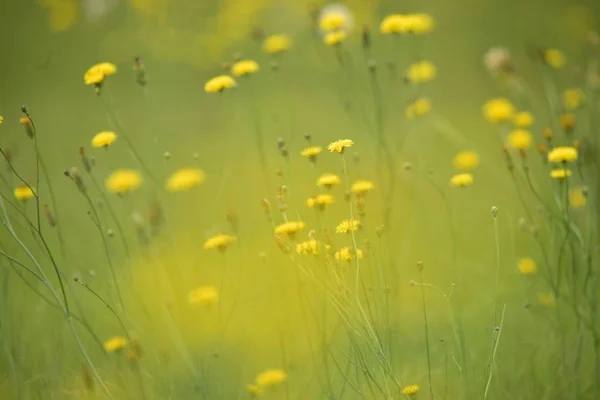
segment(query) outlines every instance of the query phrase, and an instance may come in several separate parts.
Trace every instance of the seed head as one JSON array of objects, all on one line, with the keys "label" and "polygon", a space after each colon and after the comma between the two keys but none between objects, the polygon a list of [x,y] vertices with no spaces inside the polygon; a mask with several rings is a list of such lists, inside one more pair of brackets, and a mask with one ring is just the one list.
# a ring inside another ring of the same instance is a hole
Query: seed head
[{"label": "seed head", "polygon": [[417,264],[417,268],[419,271],[423,271],[424,266],[422,261],[419,261]]},{"label": "seed head", "polygon": [[495,218],[497,217],[498,213],[498,208],[496,206],[492,206],[491,211],[492,217]]}]

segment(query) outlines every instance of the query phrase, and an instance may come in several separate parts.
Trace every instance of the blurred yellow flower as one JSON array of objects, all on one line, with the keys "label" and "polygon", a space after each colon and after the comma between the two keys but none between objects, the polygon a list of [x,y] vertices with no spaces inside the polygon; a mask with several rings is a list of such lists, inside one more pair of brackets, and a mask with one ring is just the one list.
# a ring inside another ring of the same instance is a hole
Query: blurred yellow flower
[{"label": "blurred yellow flower", "polygon": [[170,176],[166,183],[166,189],[171,192],[182,191],[186,191],[200,184],[204,181],[205,177],[205,173],[202,169],[184,168],[177,171]]},{"label": "blurred yellow flower", "polygon": [[352,184],[351,188],[351,192],[356,193],[365,193],[369,191],[374,189],[375,186],[373,182],[368,180],[358,180]]},{"label": "blurred yellow flower", "polygon": [[421,116],[425,115],[429,113],[431,109],[431,103],[429,99],[425,98],[418,98],[411,104],[407,107],[406,112],[406,117],[410,119],[416,116]]},{"label": "blurred yellow flower", "polygon": [[224,234],[218,234],[209,238],[204,244],[204,249],[217,249],[223,253],[227,248],[236,238],[232,236]]},{"label": "blurred yellow flower", "polygon": [[524,150],[528,149],[531,145],[532,141],[532,137],[529,131],[522,129],[516,129],[509,133],[507,140],[510,147],[520,150]]},{"label": "blurred yellow flower", "polygon": [[353,146],[354,142],[352,140],[348,139],[344,139],[342,140],[338,140],[329,144],[328,149],[329,152],[336,152],[341,153],[343,152],[345,148],[349,148]]},{"label": "blurred yellow flower", "polygon": [[100,148],[102,147],[106,148],[116,140],[117,136],[114,132],[108,131],[104,131],[97,134],[93,137],[91,142],[92,146],[96,148]]},{"label": "blurred yellow flower", "polygon": [[529,128],[534,122],[534,118],[533,116],[530,112],[524,111],[515,114],[513,118],[513,122],[516,128]]},{"label": "blurred yellow flower", "polygon": [[259,385],[254,384],[251,384],[247,385],[247,390],[250,395],[254,397],[257,397],[262,391],[262,390]]},{"label": "blurred yellow flower", "polygon": [[115,65],[111,63],[106,62],[104,63],[96,64],[87,70],[84,75],[84,80],[86,85],[98,84],[102,82],[106,76],[109,76],[116,73],[117,69]]},{"label": "blurred yellow flower", "polygon": [[322,31],[327,32],[339,30],[343,28],[347,25],[348,21],[348,16],[341,12],[331,12],[327,13],[324,13],[320,19],[319,26]]},{"label": "blurred yellow flower", "polygon": [[544,306],[549,307],[554,307],[556,302],[554,295],[550,293],[540,293],[538,296],[539,303]]},{"label": "blurred yellow flower", "polygon": [[305,157],[311,160],[311,161],[315,161],[316,160],[316,156],[322,151],[322,147],[318,146],[310,146],[301,151],[301,156]]},{"label": "blurred yellow flower", "polygon": [[361,224],[359,220],[352,220],[346,219],[341,222],[336,228],[336,233],[348,233],[354,231],[356,231],[361,228]]},{"label": "blurred yellow flower", "polygon": [[4,118],[1,114],[0,116],[0,123],[1,125],[4,121]]},{"label": "blurred yellow flower", "polygon": [[236,86],[235,80],[231,77],[227,75],[221,75],[211,79],[207,81],[204,88],[207,93],[219,93],[226,89],[232,88]]},{"label": "blurred yellow flower", "polygon": [[453,159],[453,163],[454,167],[460,170],[467,171],[472,170],[479,166],[480,162],[480,157],[476,152],[472,151],[460,151]]},{"label": "blurred yellow flower", "polygon": [[[336,261],[351,261],[354,257],[353,253],[354,253],[352,249],[349,247],[345,247],[336,252],[335,251],[334,257]],[[362,259],[363,257],[363,252],[362,250],[357,248],[356,251],[357,256],[358,254],[358,259]]]},{"label": "blurred yellow flower", "polygon": [[542,51],[543,59],[547,65],[555,69],[563,68],[566,63],[565,55],[559,50],[555,49],[548,49]]},{"label": "blurred yellow flower", "polygon": [[561,126],[565,131],[569,131],[573,129],[575,125],[575,115],[567,113],[565,114],[561,114],[559,121]]},{"label": "blurred yellow flower", "polygon": [[462,187],[468,186],[472,184],[473,182],[473,175],[469,173],[459,173],[461,174],[457,174],[452,177],[450,182],[453,186]]},{"label": "blurred yellow flower", "polygon": [[332,32],[328,32],[324,37],[324,43],[327,45],[332,46],[340,44],[343,41],[347,38],[347,33],[344,31],[334,31]]},{"label": "blurred yellow flower", "polygon": [[25,185],[17,186],[14,190],[14,195],[17,200],[25,201],[35,196],[35,194],[29,186]]},{"label": "blurred yellow flower", "polygon": [[553,169],[550,174],[551,178],[556,179],[563,179],[572,175],[572,174],[571,170],[567,169]]},{"label": "blurred yellow flower", "polygon": [[218,292],[216,288],[209,286],[203,286],[205,287],[200,287],[193,290],[188,293],[188,300],[189,304],[196,305],[194,304],[200,305],[207,306],[212,304],[216,302],[218,298]]},{"label": "blurred yellow flower", "polygon": [[340,178],[337,175],[329,173],[325,173],[318,178],[317,182],[317,186],[324,186],[328,188],[330,188],[334,185],[340,184],[341,182]]},{"label": "blurred yellow flower", "polygon": [[291,40],[289,36],[282,34],[278,34],[276,35],[272,35],[266,38],[263,42],[263,48],[266,53],[273,54],[279,54],[285,51],[289,48],[291,44]]},{"label": "blurred yellow flower", "polygon": [[517,264],[519,272],[524,275],[533,274],[536,272],[536,265],[535,261],[531,258],[523,258],[519,259]]},{"label": "blurred yellow flower", "polygon": [[261,387],[272,387],[283,382],[287,379],[287,374],[283,370],[279,369],[269,369],[259,374],[256,378],[256,384]]},{"label": "blurred yellow flower", "polygon": [[305,225],[303,221],[291,221],[278,225],[275,229],[275,235],[286,235],[292,237],[299,231],[304,229]]},{"label": "blurred yellow flower", "polygon": [[319,252],[319,242],[313,239],[299,243],[296,247],[296,250],[298,254],[304,254],[317,255]]},{"label": "blurred yellow flower", "polygon": [[409,20],[408,16],[399,14],[393,14],[385,17],[382,21],[380,25],[380,29],[381,33],[386,34],[396,33],[395,34],[401,33],[405,33],[409,31]]},{"label": "blurred yellow flower", "polygon": [[483,107],[483,111],[484,115],[488,121],[496,123],[506,121],[512,119],[515,113],[515,108],[511,102],[504,98],[496,98],[488,101]]},{"label": "blurred yellow flower", "polygon": [[104,342],[104,347],[107,352],[113,352],[121,350],[127,346],[128,342],[128,340],[124,337],[119,336],[115,336]]},{"label": "blurred yellow flower", "polygon": [[121,194],[127,192],[132,191],[138,188],[142,183],[142,177],[140,173],[134,170],[125,169],[117,170],[110,174],[105,183],[107,189],[114,193]]},{"label": "blurred yellow flower", "polygon": [[405,386],[402,390],[402,394],[410,396],[415,395],[417,394],[419,390],[419,386],[417,385],[408,385],[410,386]]},{"label": "blurred yellow flower", "polygon": [[551,150],[548,154],[548,161],[556,163],[565,162],[570,162],[574,161],[578,159],[578,154],[577,150],[573,147],[568,147],[562,146],[564,147],[557,147]]},{"label": "blurred yellow flower", "polygon": [[316,206],[321,210],[324,210],[327,205],[330,205],[334,203],[334,199],[332,195],[330,194],[320,194],[316,196],[314,196],[309,198],[306,203],[308,207],[312,208]]},{"label": "blurred yellow flower", "polygon": [[571,207],[575,209],[581,208],[585,207],[586,203],[586,193],[583,188],[573,188],[569,189],[569,202]]},{"label": "blurred yellow flower", "polygon": [[436,68],[431,62],[427,61],[420,61],[422,62],[415,63],[409,66],[407,73],[407,78],[410,82],[417,83],[428,81],[434,79],[436,75]]},{"label": "blurred yellow flower", "polygon": [[574,110],[580,107],[584,96],[582,91],[579,89],[568,89],[562,92],[562,102],[564,107],[568,110]]},{"label": "blurred yellow flower", "polygon": [[251,60],[241,60],[232,65],[232,74],[237,77],[244,76],[255,73],[259,70],[259,65],[255,61]]},{"label": "blurred yellow flower", "polygon": [[414,34],[423,34],[432,31],[434,27],[434,23],[433,19],[430,15],[422,13],[416,14],[410,14],[407,16],[408,18],[409,31]]}]

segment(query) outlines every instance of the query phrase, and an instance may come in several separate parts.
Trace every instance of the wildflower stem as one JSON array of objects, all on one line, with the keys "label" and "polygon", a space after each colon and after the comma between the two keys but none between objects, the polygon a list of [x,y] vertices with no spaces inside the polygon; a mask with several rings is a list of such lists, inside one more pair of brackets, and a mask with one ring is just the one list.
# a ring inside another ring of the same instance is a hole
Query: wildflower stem
[{"label": "wildflower stem", "polygon": [[[429,333],[426,302],[424,287],[425,286],[421,285],[421,292],[423,309],[424,319],[424,323],[425,339],[427,360],[428,374],[428,381],[430,394],[430,398],[433,400],[435,398],[434,396],[432,383],[431,368],[430,348],[429,341]],[[423,282],[423,274],[421,268],[420,273],[420,281]]]},{"label": "wildflower stem", "polygon": [[484,388],[483,399],[486,400],[488,393],[491,383],[493,371],[493,364],[494,364],[499,342],[502,330],[503,324],[506,308],[506,304],[504,304],[502,311],[499,327],[494,327],[494,337],[491,355],[489,363],[485,389]]}]

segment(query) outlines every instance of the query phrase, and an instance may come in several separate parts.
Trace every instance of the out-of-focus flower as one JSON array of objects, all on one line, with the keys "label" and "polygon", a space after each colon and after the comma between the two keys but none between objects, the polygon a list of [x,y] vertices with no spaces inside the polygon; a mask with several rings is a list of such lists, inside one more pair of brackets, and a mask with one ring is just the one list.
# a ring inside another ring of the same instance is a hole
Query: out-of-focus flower
[{"label": "out-of-focus flower", "polygon": [[545,49],[541,51],[542,55],[542,60],[549,66],[555,69],[559,69],[563,68],[566,63],[566,59],[564,55],[560,50],[554,49]]},{"label": "out-of-focus flower", "polygon": [[533,125],[534,121],[534,117],[531,113],[526,111],[522,111],[515,114],[513,118],[513,122],[516,128],[528,128]]},{"label": "out-of-focus flower", "polygon": [[21,201],[25,201],[35,196],[35,194],[31,188],[26,185],[22,185],[15,188],[13,193],[16,199]]},{"label": "out-of-focus flower", "polygon": [[501,47],[495,47],[490,49],[485,53],[484,58],[484,64],[489,73],[493,75],[496,75],[500,73],[509,73],[513,71],[513,67],[512,60],[509,50],[505,48]]},{"label": "out-of-focus flower", "polygon": [[188,300],[189,304],[207,306],[212,304],[216,302],[218,298],[218,292],[216,288],[209,286],[203,286],[205,287],[200,287],[193,290],[188,293]]},{"label": "out-of-focus flower", "polygon": [[92,139],[91,143],[93,147],[98,148],[106,148],[111,144],[117,139],[117,136],[114,132],[110,131],[104,131],[95,135]]},{"label": "out-of-focus flower", "polygon": [[336,31],[332,32],[327,32],[324,38],[324,42],[326,45],[333,46],[338,45],[347,38],[347,34],[345,31]]},{"label": "out-of-focus flower", "polygon": [[337,175],[329,173],[325,173],[318,178],[317,182],[317,186],[324,186],[328,188],[330,188],[334,185],[340,184],[341,182],[340,178]]},{"label": "out-of-focus flower", "polygon": [[577,160],[578,156],[578,151],[573,147],[569,147],[563,146],[561,147],[557,147],[552,149],[548,154],[548,161],[556,163],[565,162],[571,162]]},{"label": "out-of-focus flower", "polygon": [[115,336],[104,342],[104,347],[107,352],[115,352],[121,350],[127,346],[128,342],[129,341],[125,338],[120,336]]},{"label": "out-of-focus flower", "polygon": [[357,180],[352,184],[351,188],[351,192],[363,194],[374,189],[375,186],[373,182],[368,180]]},{"label": "out-of-focus flower", "polygon": [[326,194],[320,194],[316,196],[312,197],[309,198],[306,203],[308,207],[312,208],[317,206],[320,210],[324,210],[327,205],[330,205],[334,203],[334,199],[332,195],[330,194],[324,193]]},{"label": "out-of-focus flower", "polygon": [[431,103],[429,99],[425,98],[417,98],[413,103],[408,106],[406,110],[406,114],[407,118],[411,119],[416,116],[422,116],[428,114],[431,110]]},{"label": "out-of-focus flower", "polygon": [[264,51],[270,54],[278,54],[282,53],[288,49],[291,44],[291,40],[289,36],[282,34],[278,34],[276,35],[272,35],[266,38],[263,43],[263,47]]},{"label": "out-of-focus flower", "polygon": [[185,168],[177,171],[170,176],[166,183],[166,189],[171,192],[182,191],[186,191],[200,184],[204,181],[205,177],[205,173],[203,170],[191,168]]},{"label": "out-of-focus flower", "polygon": [[476,152],[472,151],[460,151],[453,159],[453,163],[454,167],[460,170],[467,171],[472,170],[479,166],[480,162],[480,157]]},{"label": "out-of-focus flower", "polygon": [[354,143],[352,140],[348,139],[341,139],[343,140],[338,140],[329,144],[328,149],[329,152],[334,152],[343,153],[344,149],[352,147]]},{"label": "out-of-focus flower", "polygon": [[568,89],[562,92],[562,102],[564,107],[568,110],[574,110],[580,107],[584,97],[583,92],[579,89]]},{"label": "out-of-focus flower", "polygon": [[407,78],[409,82],[414,83],[419,83],[428,81],[434,79],[436,75],[436,68],[431,62],[427,61],[422,61],[417,63],[410,65],[407,71]]},{"label": "out-of-focus flower", "polygon": [[256,377],[256,384],[261,387],[272,387],[277,385],[283,382],[287,379],[287,374],[283,370],[279,369],[268,369],[261,373]]},{"label": "out-of-focus flower", "polygon": [[569,191],[569,202],[571,207],[575,209],[581,208],[585,207],[586,203],[586,190],[583,188],[570,188]]},{"label": "out-of-focus flower", "polygon": [[204,88],[207,93],[219,93],[226,89],[232,88],[236,86],[235,80],[231,77],[227,75],[221,75],[211,79],[207,81]]},{"label": "out-of-focus flower", "polygon": [[416,396],[419,390],[419,386],[417,385],[408,385],[410,386],[405,386],[402,390],[402,394],[409,396]]},{"label": "out-of-focus flower", "polygon": [[520,273],[525,275],[534,274],[536,271],[536,265],[535,261],[531,258],[522,258],[518,260],[517,265],[518,269]]},{"label": "out-of-focus flower", "polygon": [[352,28],[354,23],[354,19],[349,8],[341,4],[332,4],[323,8],[319,14],[318,18],[320,30],[325,33],[335,31],[340,31],[349,32]]},{"label": "out-of-focus flower", "polygon": [[462,173],[452,176],[450,183],[454,186],[461,187],[465,187],[471,185],[473,182],[473,175],[469,173]]},{"label": "out-of-focus flower", "polygon": [[142,178],[141,174],[137,171],[126,169],[121,169],[113,172],[107,179],[105,183],[108,190],[114,193],[121,194],[132,191],[138,188],[142,183]]},{"label": "out-of-focus flower", "polygon": [[531,145],[532,141],[532,137],[529,131],[522,129],[516,129],[509,133],[507,139],[508,143],[512,148],[520,150],[524,150],[528,149]]},{"label": "out-of-focus flower", "polygon": [[507,121],[512,119],[515,113],[515,107],[511,102],[504,98],[496,98],[488,101],[483,107],[483,113],[485,117],[488,121],[496,123],[501,122]]},{"label": "out-of-focus flower", "polygon": [[224,252],[230,244],[234,242],[236,238],[232,236],[224,234],[218,234],[209,238],[204,244],[204,249],[217,249],[222,252]]},{"label": "out-of-focus flower", "polygon": [[567,169],[553,169],[550,174],[551,178],[559,180],[565,179],[567,177],[571,176],[572,174],[571,170]]},{"label": "out-of-focus flower", "polygon": [[235,63],[232,67],[232,74],[237,77],[249,75],[255,73],[259,70],[259,65],[255,61],[251,60],[242,60]]}]

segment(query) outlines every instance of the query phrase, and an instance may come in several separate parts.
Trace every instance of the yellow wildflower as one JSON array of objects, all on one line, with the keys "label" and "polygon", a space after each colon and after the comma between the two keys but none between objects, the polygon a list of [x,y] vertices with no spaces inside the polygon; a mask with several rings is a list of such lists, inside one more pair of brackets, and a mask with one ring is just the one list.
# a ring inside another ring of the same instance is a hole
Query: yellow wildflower
[{"label": "yellow wildflower", "polygon": [[433,79],[436,75],[436,68],[431,62],[427,61],[420,61],[422,62],[415,63],[409,66],[407,73],[407,77],[410,82],[418,83],[428,81]]},{"label": "yellow wildflower", "polygon": [[341,139],[343,140],[338,140],[333,142],[329,144],[328,149],[329,152],[334,152],[343,153],[344,149],[347,148],[351,148],[354,143],[352,140],[348,139]]},{"label": "yellow wildflower", "polygon": [[550,174],[551,178],[556,179],[563,179],[572,175],[572,172],[568,169],[553,169]]},{"label": "yellow wildflower", "polygon": [[298,231],[303,230],[305,226],[304,222],[300,221],[291,221],[278,225],[275,229],[275,235],[286,235],[289,237],[293,237]]},{"label": "yellow wildflower", "polygon": [[272,35],[266,38],[263,42],[263,48],[266,53],[273,54],[279,54],[285,51],[289,48],[291,44],[291,40],[289,36],[282,34],[278,34],[276,35]]},{"label": "yellow wildflower", "polygon": [[29,186],[25,185],[21,185],[14,189],[14,195],[17,200],[25,201],[35,196],[35,194]]},{"label": "yellow wildflower", "polygon": [[358,180],[352,184],[351,188],[351,192],[356,193],[365,193],[369,191],[374,189],[374,184],[372,181],[366,180]]},{"label": "yellow wildflower", "polygon": [[330,188],[334,185],[340,184],[341,182],[340,178],[337,175],[329,173],[325,173],[318,178],[317,182],[317,186],[324,186],[328,188]]},{"label": "yellow wildflower", "polygon": [[460,151],[453,159],[453,163],[454,167],[460,170],[467,171],[472,170],[479,166],[480,162],[480,157],[476,152],[472,151]]},{"label": "yellow wildflower", "polygon": [[[354,258],[354,254],[353,250],[349,247],[345,247],[339,250],[340,251],[335,252],[334,257],[336,261],[350,261]],[[362,250],[357,248],[356,251],[357,256],[358,254],[358,259],[362,259],[364,255]]]},{"label": "yellow wildflower", "polygon": [[556,302],[556,300],[553,294],[551,293],[541,293],[538,295],[539,303],[542,305],[548,307],[554,307]]},{"label": "yellow wildflower", "polygon": [[104,131],[97,134],[92,138],[92,142],[91,142],[93,147],[98,148],[102,147],[106,148],[116,140],[117,136],[114,132],[108,131]]},{"label": "yellow wildflower", "polygon": [[203,286],[205,287],[200,287],[193,290],[188,293],[188,300],[189,304],[196,304],[206,306],[212,304],[216,302],[218,298],[218,292],[216,288],[209,286]]},{"label": "yellow wildflower", "polygon": [[569,198],[570,206],[575,209],[581,208],[585,207],[586,203],[586,193],[583,188],[571,188],[569,191]]},{"label": "yellow wildflower", "polygon": [[99,84],[103,81],[106,76],[109,76],[117,72],[117,69],[115,65],[110,63],[101,63],[95,65],[88,69],[84,75],[84,80],[86,85]]},{"label": "yellow wildflower", "polygon": [[483,112],[485,117],[491,122],[497,123],[500,122],[507,121],[513,118],[515,112],[515,108],[511,102],[504,98],[496,98],[488,101],[483,107]]},{"label": "yellow wildflower", "polygon": [[578,154],[577,150],[573,147],[557,147],[553,149],[548,153],[548,161],[556,163],[565,162],[570,162],[574,161],[578,159]]},{"label": "yellow wildflower", "polygon": [[339,12],[329,12],[331,13],[326,13],[321,17],[319,25],[321,30],[325,32],[335,31],[344,28],[347,24],[347,16],[343,13]]},{"label": "yellow wildflower", "polygon": [[108,190],[114,193],[121,194],[127,192],[132,191],[138,188],[141,184],[143,179],[140,173],[136,171],[132,170],[125,169],[117,170],[110,174],[105,183]]},{"label": "yellow wildflower", "polygon": [[405,386],[402,390],[402,394],[410,396],[415,395],[417,394],[419,390],[419,386],[417,385],[408,385],[410,386]]},{"label": "yellow wildflower", "polygon": [[542,55],[544,60],[546,64],[555,69],[563,68],[566,63],[565,55],[559,50],[555,49],[546,49],[548,50],[543,50]]},{"label": "yellow wildflower", "polygon": [[1,114],[0,116],[0,123],[1,125],[4,121],[4,118]]},{"label": "yellow wildflower", "polygon": [[207,81],[204,88],[207,93],[219,93],[226,89],[232,88],[236,86],[235,80],[231,77],[227,75],[221,75],[211,79]]},{"label": "yellow wildflower", "polygon": [[516,128],[527,128],[533,125],[534,121],[534,117],[531,113],[526,111],[522,111],[515,114],[513,118],[513,122]]},{"label": "yellow wildflower", "polygon": [[348,233],[354,231],[355,231],[361,228],[361,224],[359,220],[352,220],[346,219],[341,222],[336,228],[336,232],[339,233]]},{"label": "yellow wildflower", "polygon": [[250,395],[254,397],[257,397],[262,391],[262,390],[259,385],[254,384],[251,384],[247,385],[247,390]]},{"label": "yellow wildflower", "polygon": [[562,114],[560,117],[560,124],[562,128],[566,131],[569,131],[573,129],[575,125],[575,115],[567,113],[566,114]]},{"label": "yellow wildflower", "polygon": [[321,210],[324,210],[327,205],[330,205],[334,203],[334,199],[332,195],[330,194],[319,194],[319,195],[309,198],[306,203],[308,207],[312,208],[316,206]]},{"label": "yellow wildflower", "polygon": [[519,272],[522,274],[526,275],[533,274],[536,272],[536,264],[534,260],[530,258],[522,258],[520,259],[519,259],[517,264]]},{"label": "yellow wildflower", "polygon": [[225,251],[230,244],[237,239],[233,236],[222,234],[218,234],[209,238],[204,244],[204,249],[213,249],[215,248],[221,251]]},{"label": "yellow wildflower", "polygon": [[469,173],[459,173],[461,174],[457,174],[452,177],[450,182],[453,186],[462,187],[468,186],[472,184],[473,182],[473,175]]},{"label": "yellow wildflower", "polygon": [[409,16],[397,14],[393,14],[385,17],[380,25],[380,29],[381,33],[385,34],[389,34],[393,33],[395,34],[408,32],[410,28],[410,21],[408,17]]},{"label": "yellow wildflower", "polygon": [[423,34],[432,31],[434,27],[434,23],[433,19],[430,15],[422,13],[416,14],[410,14],[407,16],[408,20],[409,31],[414,34]]},{"label": "yellow wildflower", "polygon": [[104,342],[104,347],[107,352],[113,352],[121,350],[127,346],[128,342],[128,340],[124,337],[119,336],[115,336]]},{"label": "yellow wildflower", "polygon": [[256,384],[261,387],[272,387],[283,382],[287,379],[287,374],[283,370],[279,369],[269,369],[259,374],[256,378]]},{"label": "yellow wildflower", "polygon": [[301,156],[305,157],[314,162],[316,160],[316,156],[322,151],[322,147],[318,146],[310,146],[301,151]]},{"label": "yellow wildflower", "polygon": [[580,107],[583,99],[583,92],[579,89],[566,89],[562,94],[562,102],[564,107],[568,110],[574,110]]},{"label": "yellow wildflower", "polygon": [[422,116],[428,114],[431,110],[431,103],[429,99],[425,98],[420,98],[411,103],[407,108],[405,113],[407,118],[411,119],[416,116]]},{"label": "yellow wildflower", "polygon": [[515,149],[521,150],[525,150],[529,148],[532,142],[532,137],[528,130],[520,129],[516,129],[509,133],[507,138],[509,146]]},{"label": "yellow wildflower", "polygon": [[255,73],[259,70],[259,65],[255,61],[251,60],[242,60],[235,63],[232,67],[232,74],[237,77],[244,76]]},{"label": "yellow wildflower", "polygon": [[166,183],[166,189],[171,192],[182,191],[186,191],[203,182],[205,178],[205,173],[202,169],[184,168],[177,171],[170,176]]},{"label": "yellow wildflower", "polygon": [[317,255],[319,252],[319,242],[313,239],[299,243],[296,247],[296,250],[298,254],[304,254]]},{"label": "yellow wildflower", "polygon": [[324,43],[329,46],[339,45],[339,44],[347,38],[347,33],[344,31],[332,31],[334,32],[329,32],[325,35],[324,39]]}]

